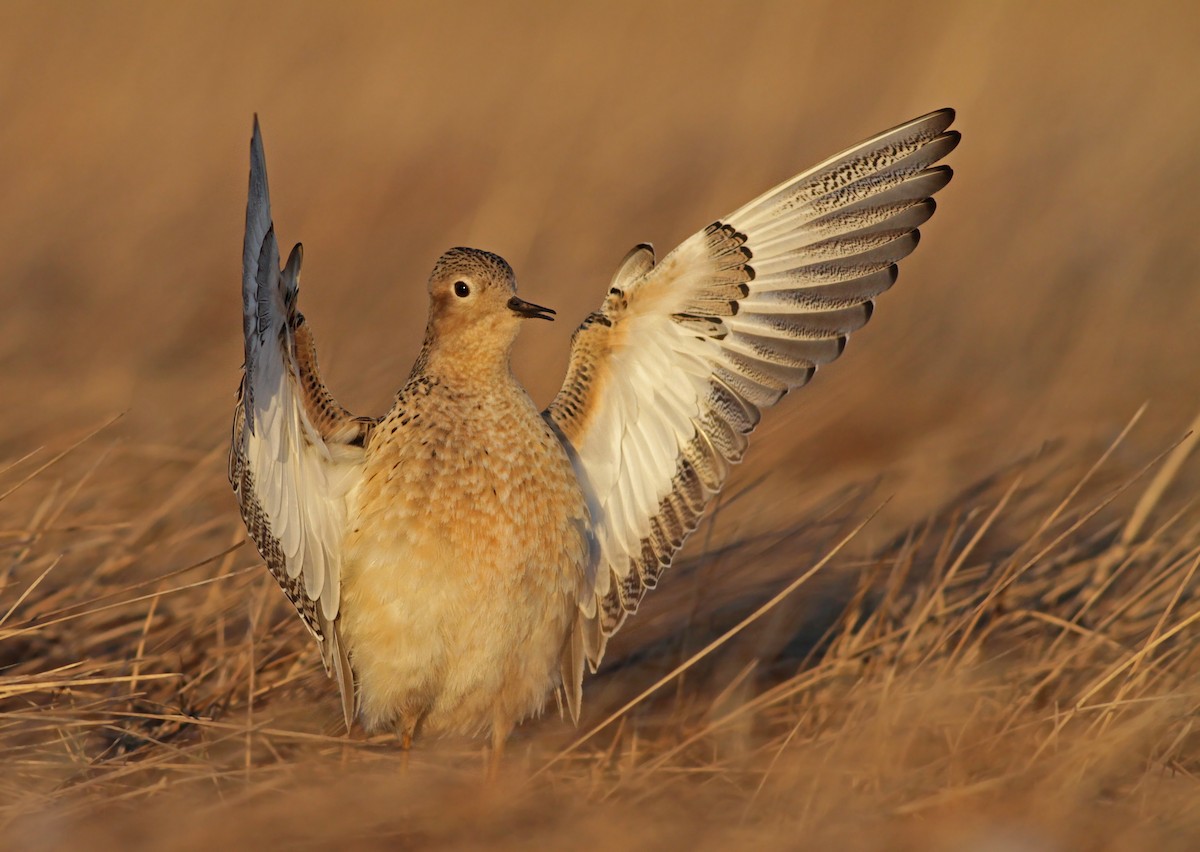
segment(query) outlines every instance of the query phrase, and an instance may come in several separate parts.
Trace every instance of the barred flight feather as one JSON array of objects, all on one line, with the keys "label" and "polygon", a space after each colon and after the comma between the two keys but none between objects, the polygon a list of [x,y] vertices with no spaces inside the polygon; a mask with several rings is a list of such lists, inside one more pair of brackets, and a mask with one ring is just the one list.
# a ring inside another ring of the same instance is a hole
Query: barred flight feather
[{"label": "barred flight feather", "polygon": [[601,555],[591,599],[582,602],[573,642],[582,646],[594,671],[607,641],[659,579],[743,453],[761,412],[842,354],[848,337],[871,319],[874,299],[895,283],[898,263],[917,246],[920,228],[936,210],[931,196],[948,183],[952,170],[935,164],[953,150],[959,139],[951,110],[939,110],[886,131],[777,186],[691,237],[656,265],[651,247],[639,244],[622,260],[601,310],[589,317],[574,335],[566,382],[545,413],[569,451],[594,510],[593,523]]}]

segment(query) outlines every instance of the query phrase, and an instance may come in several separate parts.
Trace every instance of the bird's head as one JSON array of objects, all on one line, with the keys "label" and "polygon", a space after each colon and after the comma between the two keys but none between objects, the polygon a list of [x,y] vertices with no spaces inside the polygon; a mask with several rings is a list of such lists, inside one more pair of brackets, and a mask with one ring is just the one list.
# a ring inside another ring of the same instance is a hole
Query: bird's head
[{"label": "bird's head", "polygon": [[522,321],[528,318],[553,319],[555,311],[524,301],[516,295],[516,281],[511,266],[498,255],[477,249],[458,247],[445,252],[435,264],[429,280],[430,308],[427,345],[456,352],[462,357],[488,358],[499,354],[506,360]]}]

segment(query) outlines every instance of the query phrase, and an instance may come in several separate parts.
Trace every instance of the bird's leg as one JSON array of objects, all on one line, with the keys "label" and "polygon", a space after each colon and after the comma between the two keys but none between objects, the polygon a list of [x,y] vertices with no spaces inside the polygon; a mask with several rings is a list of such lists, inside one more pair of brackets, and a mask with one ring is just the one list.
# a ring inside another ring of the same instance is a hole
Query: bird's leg
[{"label": "bird's leg", "polygon": [[511,722],[493,721],[491,744],[487,770],[487,776],[489,780],[495,780],[498,775],[504,752],[506,742],[512,728]]},{"label": "bird's leg", "polygon": [[407,769],[411,749],[418,717],[414,715],[402,716],[396,725],[395,730],[401,752],[401,769]]}]

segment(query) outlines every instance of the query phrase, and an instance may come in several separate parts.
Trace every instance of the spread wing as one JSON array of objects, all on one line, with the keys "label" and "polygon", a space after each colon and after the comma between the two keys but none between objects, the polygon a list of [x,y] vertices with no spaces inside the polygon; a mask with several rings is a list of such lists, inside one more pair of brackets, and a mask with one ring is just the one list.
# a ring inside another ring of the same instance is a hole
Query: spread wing
[{"label": "spread wing", "polygon": [[589,316],[575,334],[566,381],[545,414],[564,438],[593,507],[594,526],[601,553],[593,597],[581,602],[577,629],[591,666],[598,664],[607,640],[652,588],[744,452],[761,413],[842,353],[849,334],[863,326],[872,315],[873,299],[895,283],[898,261],[915,249],[919,227],[934,213],[933,195],[950,181],[951,169],[935,164],[957,146],[959,134],[948,130],[955,114],[946,108],[888,130],[783,183],[688,239],[656,265],[651,247],[637,246],[620,266],[601,310]]},{"label": "spread wing", "polygon": [[338,631],[341,539],[346,519],[346,493],[359,476],[364,447],[375,421],[352,416],[331,397],[319,375],[314,341],[302,315],[296,309],[302,250],[297,244],[282,271],[272,220],[262,140],[256,118],[251,145],[251,164],[243,260],[243,326],[245,342],[244,370],[234,414],[229,476],[248,530],[270,570],[321,647],[327,670],[337,675],[348,728],[354,711],[353,677]]}]

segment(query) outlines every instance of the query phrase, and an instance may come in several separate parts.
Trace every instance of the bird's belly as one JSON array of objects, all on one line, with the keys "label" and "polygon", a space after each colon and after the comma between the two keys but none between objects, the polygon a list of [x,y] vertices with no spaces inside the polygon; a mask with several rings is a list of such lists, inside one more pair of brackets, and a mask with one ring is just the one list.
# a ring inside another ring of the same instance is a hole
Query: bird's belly
[{"label": "bird's belly", "polygon": [[555,443],[543,455],[506,465],[504,472],[486,466],[489,457],[453,475],[442,467],[449,453],[402,459],[380,453],[360,492],[352,496],[350,525],[345,539],[340,627],[356,678],[361,719],[369,730],[418,728],[419,732],[477,734],[493,728],[504,730],[540,710],[559,683],[560,658],[580,599],[588,553],[586,507],[567,460]]},{"label": "bird's belly", "polygon": [[540,711],[558,679],[558,666],[575,602],[544,580],[518,581],[530,573],[525,566],[488,564],[482,572],[463,561],[452,567],[434,542],[399,542],[397,547],[357,562],[344,590],[342,630],[356,676],[361,717],[369,731],[417,724],[424,733],[479,734],[497,724],[510,724]]}]

